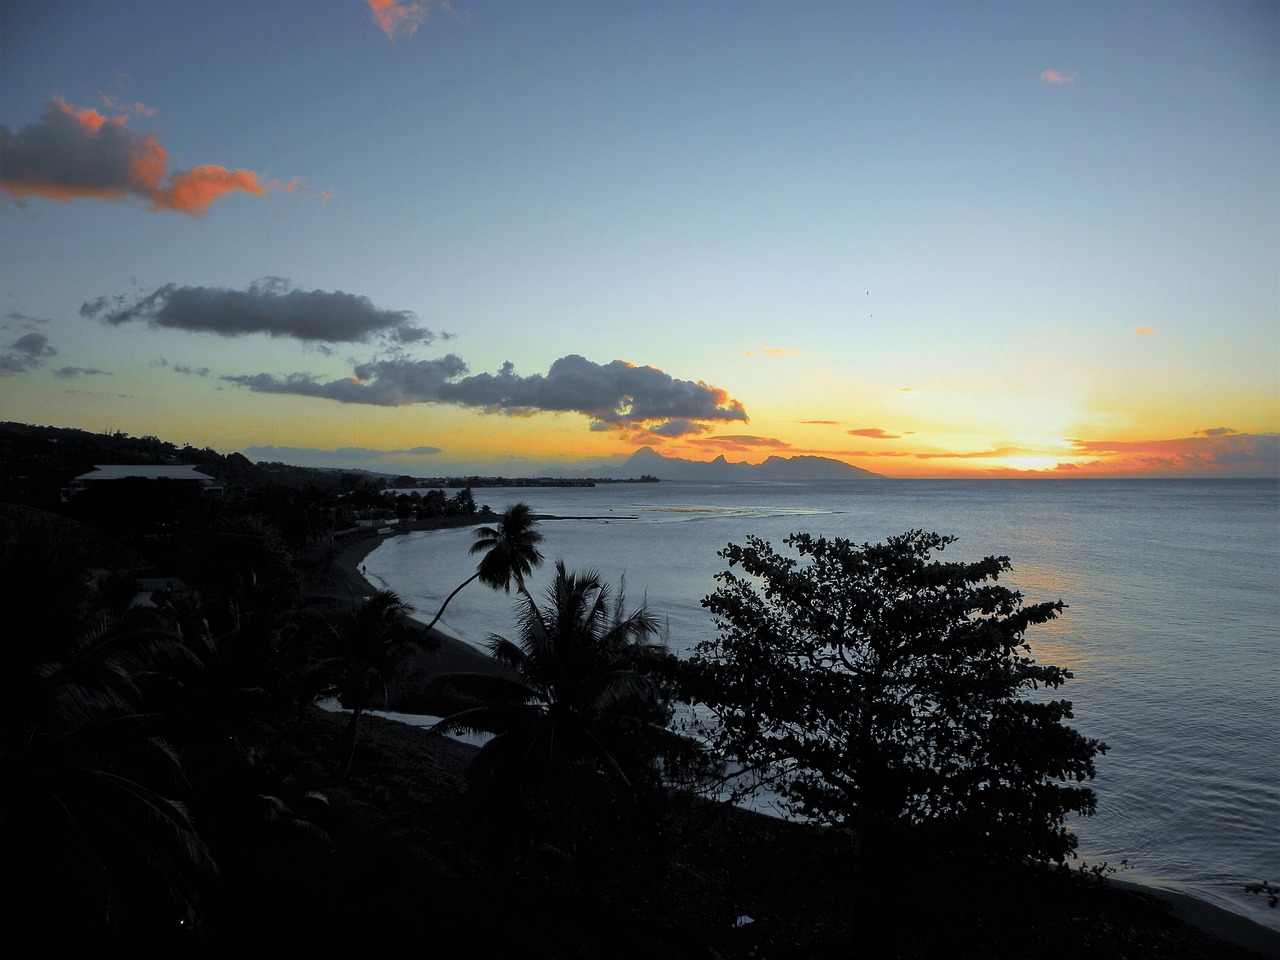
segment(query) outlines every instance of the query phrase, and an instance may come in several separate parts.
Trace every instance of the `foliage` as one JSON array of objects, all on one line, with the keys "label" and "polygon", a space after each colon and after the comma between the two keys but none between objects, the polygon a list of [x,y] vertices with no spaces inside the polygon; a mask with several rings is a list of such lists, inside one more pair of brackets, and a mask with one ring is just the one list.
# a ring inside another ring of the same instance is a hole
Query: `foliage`
[{"label": "foliage", "polygon": [[520,615],[518,642],[494,635],[489,642],[492,657],[506,669],[503,675],[459,674],[438,681],[448,692],[473,704],[439,722],[436,731],[490,734],[471,770],[482,808],[505,815],[507,831],[524,843],[537,839],[571,859],[589,836],[597,846],[603,834],[629,823],[638,792],[657,783],[659,757],[674,736],[665,729],[669,711],[664,671],[671,658],[660,639],[660,621],[644,606],[628,613],[621,590],[616,597],[595,571],[571,575],[560,560],[542,608],[526,593]]},{"label": "foliage", "polygon": [[470,555],[483,554],[474,574],[451,592],[424,632],[429,632],[440,619],[451,600],[467,585],[477,579],[486,585],[509,593],[513,580],[521,594],[525,592],[524,577],[542,563],[543,557],[537,547],[544,537],[536,528],[536,519],[527,503],[516,503],[506,508],[493,526],[483,526],[476,529],[474,541],[469,551]]},{"label": "foliage", "polygon": [[6,542],[0,555],[0,587],[23,586],[23,593],[4,597],[17,622],[6,636],[0,680],[0,860],[15,883],[5,897],[6,926],[53,921],[61,931],[100,929],[142,929],[197,920],[201,881],[212,872],[212,860],[182,799],[189,791],[175,748],[166,737],[166,718],[153,713],[149,692],[164,675],[187,666],[190,658],[176,635],[148,610],[112,616],[92,609],[85,570],[67,546],[33,529]]},{"label": "foliage", "polygon": [[702,602],[714,615],[718,637],[699,644],[691,666],[690,694],[714,716],[700,725],[715,755],[742,768],[738,793],[768,784],[792,814],[856,830],[868,857],[914,842],[921,851],[979,853],[989,860],[1064,859],[1076,841],[1063,823],[1067,813],[1093,814],[1095,794],[1082,783],[1095,775],[1094,758],[1107,747],[1063,724],[1073,716],[1071,702],[1029,693],[1041,687],[1056,691],[1072,673],[1031,659],[1024,633],[1060,615],[1062,602],[1023,605],[1021,594],[995,583],[1011,567],[1007,558],[988,557],[973,563],[932,561],[954,538],[914,530],[875,545],[796,534],[785,540],[789,556],[756,537],[720,552],[731,568],[717,575],[720,586]]},{"label": "foliage", "polygon": [[544,560],[537,546],[543,539],[542,534],[536,530],[536,520],[528,504],[516,503],[505,509],[494,526],[479,527],[475,532],[475,541],[468,552],[472,555],[483,554],[477,568],[477,577],[487,586],[509,592],[513,579],[520,591],[524,590],[524,578]]},{"label": "foliage", "polygon": [[117,573],[90,577],[79,542],[86,534],[68,523],[24,525],[0,540],[0,587],[13,621],[0,646],[0,861],[17,881],[0,904],[0,918],[10,930],[56,929],[63,933],[163,937],[215,922],[224,864],[258,839],[256,824],[274,812],[292,834],[317,805],[287,783],[292,771],[262,760],[280,737],[276,718],[298,718],[297,698],[310,703],[323,686],[317,674],[319,647],[249,592],[238,597],[233,625],[224,627],[195,592],[154,597],[157,605],[131,603],[130,577]]},{"label": "foliage", "polygon": [[330,630],[330,647],[334,693],[343,707],[352,711],[345,740],[349,741],[344,775],[349,771],[354,755],[360,720],[364,711],[375,704],[387,702],[387,682],[404,663],[411,650],[410,635],[403,620],[411,607],[392,591],[380,590],[352,611],[351,616]]}]

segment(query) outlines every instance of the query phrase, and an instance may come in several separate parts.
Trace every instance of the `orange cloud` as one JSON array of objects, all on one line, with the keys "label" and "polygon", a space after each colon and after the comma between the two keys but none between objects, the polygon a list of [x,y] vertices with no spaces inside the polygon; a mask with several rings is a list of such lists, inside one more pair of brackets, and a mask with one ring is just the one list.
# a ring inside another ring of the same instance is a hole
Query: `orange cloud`
[{"label": "orange cloud", "polygon": [[879,428],[860,428],[846,431],[851,435],[864,437],[874,439],[901,439],[901,435],[893,434],[887,432]]},{"label": "orange cloud", "polygon": [[690,443],[705,446],[711,446],[736,450],[747,450],[755,448],[782,449],[790,449],[790,444],[776,438],[770,438],[747,435],[722,435],[720,436],[701,438],[689,441]]},{"label": "orange cloud", "polygon": [[406,3],[399,0],[367,0],[374,20],[390,40],[411,36],[427,18],[429,10],[426,2],[412,2]]},{"label": "orange cloud", "polygon": [[1051,69],[1045,69],[1040,75],[1041,81],[1049,84],[1062,85],[1073,83],[1076,78],[1074,73],[1070,74],[1064,73]]},{"label": "orange cloud", "polygon": [[[1075,457],[1088,456],[1094,459],[1059,462],[1049,470],[1033,470],[1031,475],[1055,475],[1115,477],[1166,476],[1198,477],[1249,477],[1273,479],[1280,476],[1280,433],[1241,434],[1227,427],[1196,431],[1193,437],[1128,441],[1094,440],[1071,440]],[[1005,469],[987,472],[987,476],[1008,475],[1028,475],[1023,471]]]},{"label": "orange cloud", "polygon": [[916,453],[912,456],[918,459],[930,460],[935,459],[994,459],[1017,456],[1036,454],[1037,451],[1015,447],[1002,447],[988,450],[961,452],[934,452]]},{"label": "orange cloud", "polygon": [[230,171],[223,167],[206,165],[173,174],[168,188],[157,190],[152,196],[154,208],[176,210],[196,216],[202,216],[214,200],[227,193],[239,190],[255,195],[263,195],[267,191],[259,182],[256,174],[247,170]]},{"label": "orange cloud", "polygon": [[135,133],[126,128],[127,116],[105,116],[94,109],[76,109],[59,97],[49,102],[40,120],[15,134],[0,124],[0,189],[17,199],[37,197],[63,202],[79,199],[122,200],[134,195],[150,202],[153,210],[175,210],[199,217],[205,213],[213,200],[234,190],[262,196],[267,188],[254,172],[207,165],[169,174],[167,152],[154,133]]},{"label": "orange cloud", "polygon": [[1197,431],[1195,437],[1132,441],[1089,441],[1074,439],[1070,441],[1077,451],[1085,454],[1123,457],[1140,464],[1167,469],[1212,468],[1218,469],[1269,464],[1273,470],[1280,457],[1280,434],[1244,434],[1230,428],[1221,427]]},{"label": "orange cloud", "polygon": [[755,356],[759,355],[768,356],[780,356],[797,355],[802,352],[797,348],[769,347],[761,343],[758,350],[749,349],[744,351],[744,356]]},{"label": "orange cloud", "polygon": [[122,125],[127,121],[127,116],[106,118],[95,109],[89,108],[78,110],[71,107],[62,98],[57,98],[55,102],[62,113],[73,120],[92,133],[96,133],[107,123]]},{"label": "orange cloud", "polygon": [[1135,329],[1134,334],[1140,337],[1153,336],[1157,333],[1155,327],[1146,326],[1142,326]]}]

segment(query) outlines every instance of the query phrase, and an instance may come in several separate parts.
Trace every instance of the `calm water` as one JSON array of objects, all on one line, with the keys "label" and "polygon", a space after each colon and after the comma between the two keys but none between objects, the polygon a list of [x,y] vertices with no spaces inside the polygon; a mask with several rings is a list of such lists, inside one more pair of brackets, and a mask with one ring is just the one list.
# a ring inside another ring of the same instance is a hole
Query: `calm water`
[{"label": "calm water", "polygon": [[[1075,702],[1076,728],[1106,741],[1111,750],[1099,760],[1099,815],[1076,823],[1081,856],[1090,862],[1129,860],[1128,878],[1183,890],[1280,930],[1280,911],[1239,889],[1247,881],[1280,882],[1280,486],[1267,481],[870,481],[826,483],[664,483],[589,488],[480,490],[477,499],[496,510],[521,499],[540,512],[577,518],[543,522],[545,565],[529,583],[538,598],[554,559],[563,558],[571,570],[594,568],[614,584],[623,583],[632,606],[644,601],[669,623],[669,645],[685,652],[714,629],[699,600],[715,588],[714,573],[724,568],[717,551],[752,534],[777,542],[794,531],[873,542],[918,527],[959,537],[944,557],[1010,556],[1014,583],[1030,601],[1063,599],[1069,607],[1062,619],[1028,633],[1035,658],[1071,668],[1077,676],[1060,693]],[[384,542],[367,560],[368,571],[428,616],[476,564],[467,554],[473,535],[466,529],[409,535]],[[472,584],[451,603],[445,622],[468,641],[480,646],[491,632],[513,635],[512,598]]]}]

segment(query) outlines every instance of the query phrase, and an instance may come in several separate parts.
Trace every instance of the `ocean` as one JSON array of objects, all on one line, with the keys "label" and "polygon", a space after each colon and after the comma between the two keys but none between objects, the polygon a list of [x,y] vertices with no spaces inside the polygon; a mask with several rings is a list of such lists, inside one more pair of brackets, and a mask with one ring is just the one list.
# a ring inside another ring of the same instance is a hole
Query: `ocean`
[{"label": "ocean", "polygon": [[[726,567],[716,552],[753,534],[778,544],[789,533],[806,532],[872,543],[914,528],[958,537],[942,559],[1009,556],[1014,570],[1007,581],[1031,602],[1062,599],[1068,607],[1061,619],[1028,632],[1033,657],[1071,669],[1076,676],[1057,693],[1075,703],[1074,727],[1109,744],[1098,763],[1098,815],[1073,821],[1082,861],[1129,866],[1116,876],[1185,892],[1280,930],[1280,911],[1241,889],[1247,882],[1280,882],[1280,482],[1267,480],[1092,480],[928,481],[860,480],[835,482],[610,484],[589,488],[477,489],[477,501],[498,511],[518,500],[559,519],[542,522],[546,563],[528,582],[538,599],[559,558],[572,570],[594,569],[626,595],[630,608],[646,602],[668,625],[668,644],[683,654],[715,630],[700,600],[715,588],[714,574]],[[395,591],[426,618],[475,567],[470,528],[411,534],[386,540],[365,561],[370,579]],[[442,622],[479,648],[492,632],[514,637],[514,598],[472,583],[452,601]]]}]

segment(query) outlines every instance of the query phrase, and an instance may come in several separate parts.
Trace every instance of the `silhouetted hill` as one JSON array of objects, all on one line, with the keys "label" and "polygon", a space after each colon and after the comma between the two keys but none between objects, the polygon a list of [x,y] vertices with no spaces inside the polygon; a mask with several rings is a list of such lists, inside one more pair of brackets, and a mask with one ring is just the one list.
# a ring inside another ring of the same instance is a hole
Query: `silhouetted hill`
[{"label": "silhouetted hill", "polygon": [[271,485],[338,490],[341,485],[340,472],[275,463],[254,463],[238,452],[224,455],[212,449],[176,444],[151,436],[136,438],[122,432],[94,433],[79,429],[0,422],[0,501],[52,508],[58,501],[60,489],[76,477],[102,464],[160,465],[189,464],[231,486],[246,490]]},{"label": "silhouetted hill", "polygon": [[544,470],[544,476],[622,478],[636,478],[647,475],[663,480],[769,481],[800,481],[865,479],[876,478],[881,475],[833,459],[813,456],[778,457],[774,455],[757,465],[741,462],[732,464],[722,455],[707,463],[666,456],[647,446],[638,450],[619,466],[602,466],[580,470]]}]

